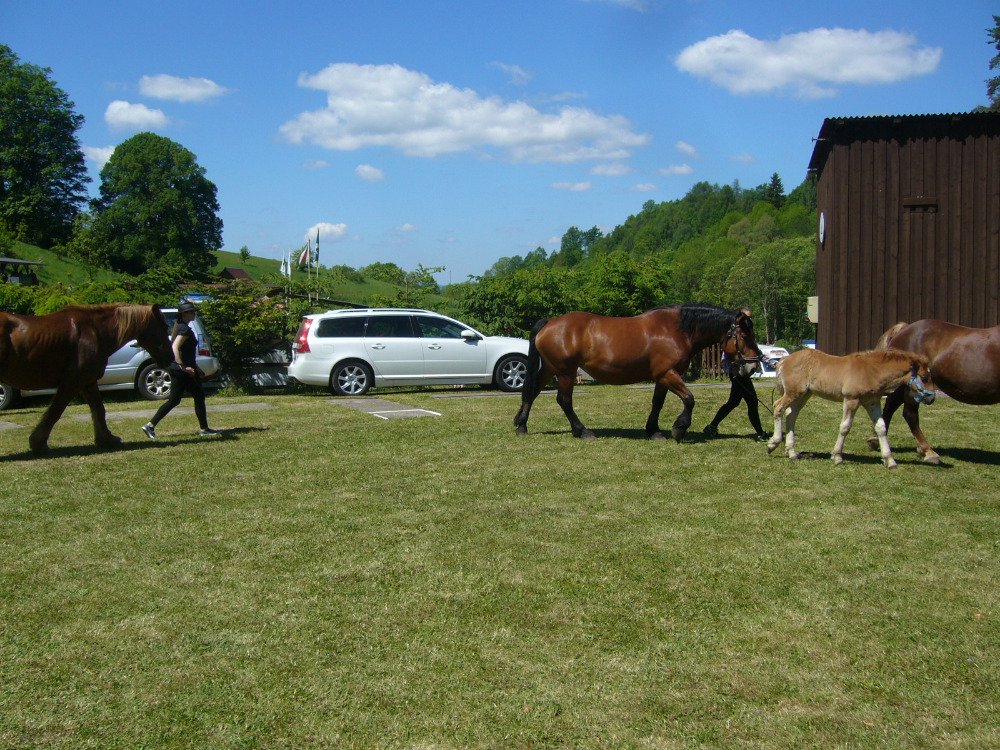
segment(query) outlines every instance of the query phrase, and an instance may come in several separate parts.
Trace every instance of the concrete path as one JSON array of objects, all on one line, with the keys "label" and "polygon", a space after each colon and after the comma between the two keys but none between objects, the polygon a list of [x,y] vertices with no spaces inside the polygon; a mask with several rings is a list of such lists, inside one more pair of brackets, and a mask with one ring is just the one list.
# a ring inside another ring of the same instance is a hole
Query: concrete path
[{"label": "concrete path", "polygon": [[375,416],[384,420],[433,416],[442,416],[439,413],[427,410],[409,407],[376,397],[371,398],[333,399],[328,399],[329,403],[342,406]]}]

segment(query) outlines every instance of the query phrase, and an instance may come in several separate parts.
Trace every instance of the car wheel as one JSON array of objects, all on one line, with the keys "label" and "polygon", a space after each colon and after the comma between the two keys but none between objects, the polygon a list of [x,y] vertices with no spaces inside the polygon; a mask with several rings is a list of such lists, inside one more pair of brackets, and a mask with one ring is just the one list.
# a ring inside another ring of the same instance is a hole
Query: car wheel
[{"label": "car wheel", "polygon": [[353,361],[338,364],[331,373],[330,382],[330,389],[336,396],[361,396],[367,393],[373,385],[373,374],[369,366],[361,362]]},{"label": "car wheel", "polygon": [[527,372],[527,358],[521,355],[511,355],[502,359],[497,365],[494,380],[496,385],[502,390],[508,392],[518,392],[523,389]]},{"label": "car wheel", "polygon": [[142,397],[148,400],[165,400],[170,394],[172,381],[169,371],[154,363],[150,363],[142,368],[137,379],[136,387]]},{"label": "car wheel", "polygon": [[19,400],[20,396],[20,392],[16,389],[0,382],[0,410],[6,410],[14,407]]}]

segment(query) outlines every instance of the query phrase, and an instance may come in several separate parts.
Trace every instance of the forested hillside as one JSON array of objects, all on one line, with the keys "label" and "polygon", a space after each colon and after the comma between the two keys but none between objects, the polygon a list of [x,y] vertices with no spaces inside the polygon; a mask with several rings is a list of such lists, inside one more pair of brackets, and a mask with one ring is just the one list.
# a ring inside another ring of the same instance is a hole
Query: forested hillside
[{"label": "forested hillside", "polygon": [[502,257],[483,277],[463,287],[463,308],[468,316],[490,331],[527,331],[536,319],[578,309],[612,315],[634,315],[656,305],[698,301],[733,307],[750,306],[754,311],[760,340],[796,343],[814,332],[805,318],[806,299],[815,288],[815,186],[808,180],[786,196],[777,173],[768,184],[746,190],[737,185],[696,184],[683,199],[661,203],[649,202],[605,236],[597,226],[585,231],[572,226],[563,237],[560,249],[550,254],[540,247],[525,256]]}]

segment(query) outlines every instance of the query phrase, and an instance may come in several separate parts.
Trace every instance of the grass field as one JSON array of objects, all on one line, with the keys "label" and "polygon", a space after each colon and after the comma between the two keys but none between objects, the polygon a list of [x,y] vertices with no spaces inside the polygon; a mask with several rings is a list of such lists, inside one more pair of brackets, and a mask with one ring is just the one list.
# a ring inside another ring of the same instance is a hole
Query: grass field
[{"label": "grass field", "polygon": [[[901,419],[889,432],[900,468],[890,473],[863,444],[871,429],[859,417],[839,468],[830,461],[840,407],[814,399],[798,422],[798,445],[816,457],[793,463],[752,441],[745,415],[734,411],[711,442],[699,433],[728,391],[698,388],[694,429],[682,445],[642,438],[651,391],[586,385],[576,399],[577,412],[599,439],[575,441],[551,395],[539,398],[526,437],[516,438],[511,422],[518,400],[468,389],[379,392],[384,399],[441,413],[439,417],[384,420],[344,407],[322,392],[209,400],[210,407],[254,401],[277,408],[211,412],[209,421],[225,435],[200,440],[193,415],[168,415],[151,443],[138,430],[149,403],[118,397],[108,410],[136,412],[112,423],[127,442],[118,452],[96,450],[79,404],[54,428],[51,457],[30,458],[26,429],[0,429],[0,746],[7,748],[381,748],[548,747],[707,748],[994,748],[1000,745],[1000,579],[1000,408],[963,406],[945,398],[921,412],[926,434],[945,460],[940,468],[921,464]],[[32,427],[46,402],[37,400],[0,420]],[[670,396],[662,424],[672,423],[680,404]]]}]

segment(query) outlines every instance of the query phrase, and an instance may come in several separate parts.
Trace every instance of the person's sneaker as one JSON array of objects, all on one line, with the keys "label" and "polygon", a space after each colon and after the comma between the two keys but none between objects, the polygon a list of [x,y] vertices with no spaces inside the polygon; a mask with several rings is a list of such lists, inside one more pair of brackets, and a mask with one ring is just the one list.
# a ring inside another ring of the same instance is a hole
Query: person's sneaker
[{"label": "person's sneaker", "polygon": [[718,434],[718,430],[716,426],[712,424],[708,424],[703,430],[703,434],[710,437],[716,437]]},{"label": "person's sneaker", "polygon": [[142,430],[149,439],[156,439],[157,437],[155,430],[155,428],[152,424],[148,423],[141,427]]},{"label": "person's sneaker", "polygon": [[211,428],[207,428],[199,430],[199,436],[207,436],[216,435],[221,433],[222,431]]}]

